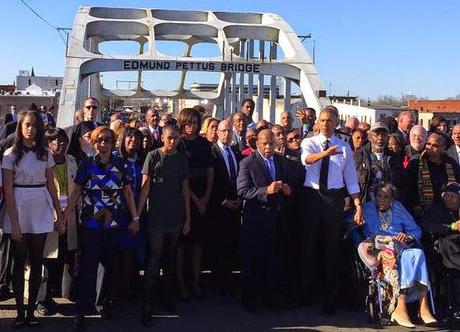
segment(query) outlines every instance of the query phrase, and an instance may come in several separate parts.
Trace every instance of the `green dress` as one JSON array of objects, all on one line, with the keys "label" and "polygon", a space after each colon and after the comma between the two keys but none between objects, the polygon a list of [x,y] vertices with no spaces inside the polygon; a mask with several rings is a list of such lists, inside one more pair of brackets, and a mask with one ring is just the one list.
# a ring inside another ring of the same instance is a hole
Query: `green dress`
[{"label": "green dress", "polygon": [[185,210],[182,192],[182,182],[190,177],[190,169],[188,161],[185,155],[178,151],[173,154],[169,155],[164,154],[160,148],[148,153],[143,166],[142,173],[151,177],[149,200],[147,207],[147,230],[150,231],[169,233],[180,231],[185,220]]}]

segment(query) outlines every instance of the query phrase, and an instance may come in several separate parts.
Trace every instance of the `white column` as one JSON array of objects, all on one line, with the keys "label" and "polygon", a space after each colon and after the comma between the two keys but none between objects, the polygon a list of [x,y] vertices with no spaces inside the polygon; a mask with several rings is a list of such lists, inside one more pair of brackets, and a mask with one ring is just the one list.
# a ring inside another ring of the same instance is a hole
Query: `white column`
[{"label": "white column", "polygon": [[[269,121],[273,123],[277,122],[276,121],[276,76],[271,76],[270,83],[270,110]],[[277,56],[277,44],[273,42],[271,42],[270,47],[270,62],[278,57]]]},{"label": "white column", "polygon": [[[264,89],[264,75],[259,74],[258,77],[258,96],[256,109],[258,114],[258,120],[262,119],[264,117],[263,110]],[[265,50],[265,45],[263,40],[262,40],[260,41],[259,42],[259,58],[262,62],[263,61]]]},{"label": "white column", "polygon": [[[241,105],[241,103],[245,97],[244,88],[244,73],[240,73],[239,76],[239,89],[238,100],[238,104]],[[246,40],[241,40],[240,43],[240,56],[243,60],[244,59],[245,53],[245,44]]]},{"label": "white column", "polygon": [[284,95],[284,111],[290,111],[291,97],[291,80],[287,78],[285,78]]},{"label": "white column", "polygon": [[[248,98],[252,98],[253,96],[253,77],[254,77],[252,73],[249,73],[248,76]],[[248,41],[248,61],[251,62],[254,56],[254,39],[253,41],[252,39]]]}]

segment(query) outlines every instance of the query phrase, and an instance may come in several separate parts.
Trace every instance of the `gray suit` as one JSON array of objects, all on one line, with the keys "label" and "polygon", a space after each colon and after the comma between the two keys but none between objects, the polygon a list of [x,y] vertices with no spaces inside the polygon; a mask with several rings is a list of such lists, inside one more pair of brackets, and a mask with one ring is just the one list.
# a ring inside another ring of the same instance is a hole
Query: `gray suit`
[{"label": "gray suit", "polygon": [[450,157],[455,160],[457,164],[460,164],[459,157],[458,153],[457,152],[456,145],[454,144],[450,146],[449,149],[446,150],[446,154]]}]

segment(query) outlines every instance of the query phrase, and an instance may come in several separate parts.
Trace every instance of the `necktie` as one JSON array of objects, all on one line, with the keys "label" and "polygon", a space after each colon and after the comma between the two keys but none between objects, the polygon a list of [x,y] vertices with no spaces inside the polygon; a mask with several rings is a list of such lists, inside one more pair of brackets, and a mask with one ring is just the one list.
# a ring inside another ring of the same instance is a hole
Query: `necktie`
[{"label": "necktie", "polygon": [[246,149],[247,145],[246,146],[245,132],[244,132],[240,135],[238,143],[239,145],[239,150],[242,151],[245,149]]},{"label": "necktie", "polygon": [[[320,192],[325,192],[327,191],[328,179],[328,171],[330,159],[330,156],[325,156],[322,160],[320,171],[319,188]],[[323,151],[328,149],[329,147],[329,140],[326,140],[325,144],[323,148]]]},{"label": "necktie", "polygon": [[158,129],[153,129],[153,132],[154,140],[158,141],[158,137],[159,139],[158,134]]},{"label": "necktie", "polygon": [[231,151],[230,152],[230,147],[227,146],[225,149],[227,155],[228,165],[229,165],[230,179],[232,182],[236,181],[236,170],[234,160]]},{"label": "necktie", "polygon": [[273,160],[271,159],[267,160],[265,160],[265,162],[267,166],[267,168],[272,179],[274,181],[276,180],[275,169],[274,170]]}]

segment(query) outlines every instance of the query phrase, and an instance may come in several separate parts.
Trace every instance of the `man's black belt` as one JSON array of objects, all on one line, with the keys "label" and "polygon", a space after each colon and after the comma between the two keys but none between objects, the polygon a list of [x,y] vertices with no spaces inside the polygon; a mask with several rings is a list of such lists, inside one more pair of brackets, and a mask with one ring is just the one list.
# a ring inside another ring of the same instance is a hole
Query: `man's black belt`
[{"label": "man's black belt", "polygon": [[22,188],[36,188],[45,187],[45,184],[13,184],[13,187]]},{"label": "man's black belt", "polygon": [[319,189],[315,189],[311,187],[304,187],[306,188],[317,192],[323,195],[333,195],[342,194],[346,195],[347,193],[346,187],[341,188],[337,189],[336,188],[324,190],[320,191]]}]

